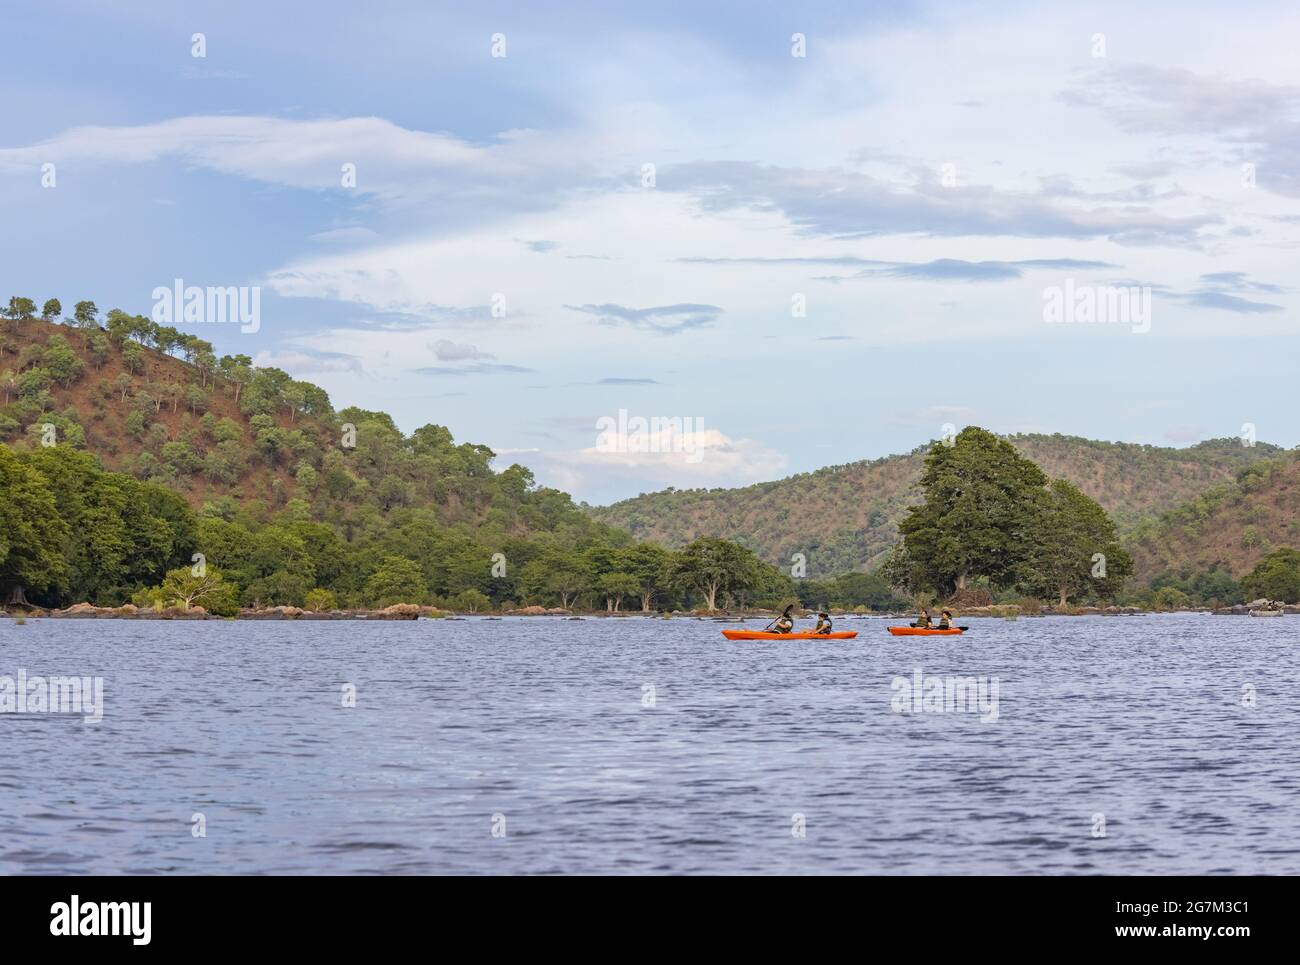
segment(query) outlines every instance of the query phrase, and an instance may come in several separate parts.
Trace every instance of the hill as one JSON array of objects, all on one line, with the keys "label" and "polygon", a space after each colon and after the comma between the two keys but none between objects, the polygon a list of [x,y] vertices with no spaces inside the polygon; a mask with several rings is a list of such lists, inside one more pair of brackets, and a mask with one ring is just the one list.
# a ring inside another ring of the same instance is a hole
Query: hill
[{"label": "hill", "polygon": [[1300,463],[1294,454],[1244,467],[1233,481],[1217,487],[1141,526],[1130,537],[1129,548],[1134,560],[1137,583],[1145,585],[1167,576],[1186,577],[1218,569],[1238,580],[1250,572],[1262,558],[1277,548],[1300,547]]},{"label": "hill", "polygon": [[207,341],[115,311],[108,314],[108,324],[72,327],[37,318],[6,321],[0,334],[0,441],[19,447],[40,445],[45,426],[54,426],[54,442],[94,454],[106,468],[165,486],[182,495],[191,506],[218,514],[271,512],[292,505],[304,515],[362,527],[377,514],[403,508],[429,508],[446,526],[489,527],[505,535],[522,536],[566,525],[588,531],[592,525],[563,492],[535,488],[530,471],[516,466],[499,475],[489,467],[493,454],[486,446],[455,443],[448,428],[430,424],[404,437],[387,414],[352,407],[335,412],[325,391],[274,368],[255,368],[247,356],[215,357]]},{"label": "hill", "polygon": [[[595,519],[627,530],[636,536],[677,547],[701,535],[715,535],[740,542],[769,562],[787,566],[795,553],[805,554],[809,576],[823,576],[855,569],[874,568],[897,540],[897,524],[907,507],[914,503],[927,445],[907,454],[836,466],[779,480],[735,489],[669,490],[643,495],[604,507],[585,507]],[[1184,449],[1099,441],[1060,435],[1025,434],[1007,437],[1017,450],[1040,466],[1050,476],[1071,481],[1105,508],[1124,534],[1219,485],[1231,483],[1239,470],[1275,457],[1283,450],[1263,443],[1247,448],[1237,439],[1213,439]]]},{"label": "hill", "polygon": [[[61,306],[52,299],[38,318],[31,300],[14,298],[0,314],[0,455],[4,456],[2,496],[11,504],[2,528],[25,527],[16,537],[0,531],[0,589],[6,594],[30,591],[32,601],[121,603],[199,554],[225,573],[243,603],[301,605],[312,590],[359,606],[386,600],[447,602],[467,593],[467,606],[568,599],[577,587],[596,596],[595,579],[622,559],[608,554],[631,543],[630,536],[589,518],[562,492],[537,486],[530,471],[517,465],[495,473],[488,447],[455,442],[449,429],[432,423],[404,436],[388,414],[351,407],[336,411],[324,390],[239,355],[216,357],[208,341],[114,309],[101,321],[93,303],[79,302],[73,319],[60,323]],[[583,563],[574,586],[555,591],[556,573],[576,556]],[[58,525],[36,525],[25,519],[35,513],[60,516]],[[623,596],[627,579],[611,584]],[[18,499],[34,509],[18,513]]]}]

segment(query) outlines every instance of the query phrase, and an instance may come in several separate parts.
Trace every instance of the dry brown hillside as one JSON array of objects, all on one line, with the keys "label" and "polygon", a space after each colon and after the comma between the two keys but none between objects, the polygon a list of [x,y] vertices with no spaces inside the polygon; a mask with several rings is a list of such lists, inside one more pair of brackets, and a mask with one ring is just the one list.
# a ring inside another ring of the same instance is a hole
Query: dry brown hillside
[{"label": "dry brown hillside", "polygon": [[1135,533],[1130,549],[1135,561],[1135,579],[1142,584],[1163,573],[1192,574],[1218,567],[1241,579],[1267,553],[1281,547],[1300,548],[1300,462],[1291,456],[1251,466],[1238,480],[1191,501]]},{"label": "dry brown hillside", "polygon": [[[679,546],[703,534],[739,540],[773,563],[787,563],[795,552],[807,556],[809,575],[818,576],[876,566],[897,539],[897,521],[918,495],[915,491],[927,446],[912,453],[849,464],[738,489],[672,490],[648,494],[589,511],[600,520],[627,529],[639,537]],[[1217,486],[1232,481],[1239,469],[1277,455],[1279,448],[1261,443],[1249,449],[1235,439],[1212,440],[1183,449],[1096,441],[1061,435],[1017,435],[1008,440],[1050,476],[1073,481],[1112,515],[1123,533]]]},{"label": "dry brown hillside", "polygon": [[[93,332],[38,320],[29,320],[3,328],[4,349],[0,351],[0,376],[7,372],[18,374],[38,363],[24,364],[49,345],[51,338],[64,338],[85,366],[80,378],[65,385],[50,385],[51,411],[64,414],[85,431],[85,449],[99,456],[108,469],[132,471],[134,461],[149,444],[149,440],[128,430],[128,418],[136,407],[148,413],[149,432],[170,442],[198,432],[205,411],[217,420],[227,418],[240,428],[240,445],[251,453],[254,449],[253,431],[245,414],[240,411],[232,384],[210,376],[204,377],[184,360],[152,350],[142,350],[139,369],[129,372],[119,349],[98,356],[89,348]],[[212,482],[199,472],[176,480],[177,488],[195,508],[209,499],[229,493],[246,499],[281,500],[294,493],[295,481],[288,465],[272,467],[263,462],[250,462],[233,483]],[[186,406],[185,393],[190,386],[201,384],[205,398],[201,411]],[[325,430],[308,416],[297,416],[291,427],[313,433]],[[292,418],[286,413],[273,416],[279,425],[289,429]],[[17,398],[16,389],[0,395],[6,404]]]}]

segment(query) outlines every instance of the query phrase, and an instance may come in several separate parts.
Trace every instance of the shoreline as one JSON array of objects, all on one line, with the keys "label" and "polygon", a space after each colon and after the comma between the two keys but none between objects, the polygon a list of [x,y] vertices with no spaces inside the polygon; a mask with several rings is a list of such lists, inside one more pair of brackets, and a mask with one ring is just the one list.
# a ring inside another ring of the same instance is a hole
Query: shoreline
[{"label": "shoreline", "polygon": [[[0,609],[0,619],[97,620],[101,619],[207,621],[390,621],[434,619],[455,621],[468,618],[501,619],[507,617],[546,617],[558,619],[689,619],[730,623],[776,618],[776,611],[589,611],[534,607],[502,611],[469,612],[444,610],[429,606],[400,604],[377,610],[353,610],[312,611],[290,606],[240,610],[235,616],[212,615],[201,607],[156,610],[125,605],[120,607],[98,607],[84,603],[53,611],[39,607]],[[1021,610],[1017,605],[992,606],[961,610],[956,619],[1006,619],[1091,616],[1142,616],[1169,613],[1199,613],[1218,616],[1250,616],[1247,605],[1217,608],[1202,607],[1158,610],[1136,607],[1070,607],[1062,609],[1045,607],[1035,611]],[[862,613],[831,611],[835,620],[889,619],[914,619],[914,611],[886,611]],[[1283,606],[1282,615],[1300,615],[1300,605]]]}]

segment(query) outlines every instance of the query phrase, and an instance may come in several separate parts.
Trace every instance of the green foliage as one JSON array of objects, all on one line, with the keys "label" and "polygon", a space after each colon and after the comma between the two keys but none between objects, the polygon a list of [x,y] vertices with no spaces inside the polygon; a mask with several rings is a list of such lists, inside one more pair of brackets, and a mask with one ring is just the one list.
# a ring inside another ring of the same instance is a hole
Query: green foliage
[{"label": "green foliage", "polygon": [[328,612],[339,608],[336,596],[333,591],[318,587],[307,593],[304,599],[304,607],[309,610],[317,612]]},{"label": "green foliage", "polygon": [[1263,598],[1274,601],[1292,603],[1300,602],[1300,552],[1290,548],[1279,548],[1266,555],[1240,583],[1245,596],[1251,600]]},{"label": "green foliage", "polygon": [[156,594],[166,606],[177,606],[183,609],[199,606],[216,615],[233,616],[238,613],[237,588],[225,580],[220,570],[212,567],[204,568],[201,575],[195,573],[196,567],[180,567],[168,571]]},{"label": "green foliage", "polygon": [[712,610],[717,609],[718,593],[723,590],[738,598],[742,597],[759,583],[761,569],[759,560],[752,552],[734,543],[714,537],[701,537],[686,546],[675,558],[670,578],[676,586],[700,593],[705,608]]},{"label": "green foliage", "polygon": [[1235,605],[1246,602],[1242,586],[1226,571],[1216,567],[1202,572],[1180,575],[1168,572],[1156,576],[1151,583],[1151,590],[1158,591],[1166,587],[1171,587],[1186,595],[1193,605],[1214,607]]},{"label": "green foliage", "polygon": [[19,323],[34,320],[36,309],[35,302],[29,298],[15,296],[10,298],[7,308],[0,310],[0,315],[9,321],[15,329]]},{"label": "green foliage", "polygon": [[969,578],[982,575],[995,587],[1014,584],[1025,555],[1035,519],[1037,493],[1047,481],[1038,466],[1018,454],[1012,445],[983,429],[968,427],[957,436],[953,445],[937,444],[927,458],[921,482],[925,502],[911,509],[899,526],[908,560],[918,582],[945,595],[964,588]]},{"label": "green foliage", "polygon": [[1132,559],[1118,542],[1115,525],[1100,506],[1067,480],[1055,480],[1038,497],[1030,532],[1028,551],[1019,569],[1019,583],[1026,592],[1046,598],[1054,596],[1063,607],[1071,596],[1113,597],[1132,571]]},{"label": "green foliage", "polygon": [[796,581],[799,603],[806,608],[829,607],[849,609],[863,608],[875,611],[886,611],[903,609],[910,605],[910,600],[899,595],[882,573],[851,572],[831,579],[822,581],[806,580]]},{"label": "green foliage", "polygon": [[385,556],[366,583],[365,592],[371,604],[380,607],[403,603],[425,603],[426,591],[419,566],[408,558],[396,556]]},{"label": "green foliage", "polygon": [[70,568],[64,554],[69,537],[69,526],[61,515],[48,481],[38,470],[16,457],[6,446],[0,445],[0,592],[6,602],[14,589],[24,587],[39,594],[57,594],[67,583]]},{"label": "green foliage", "polygon": [[71,385],[80,378],[84,370],[84,364],[62,335],[56,335],[49,338],[42,356],[41,364],[55,382],[64,387]]},{"label": "green foliage", "polygon": [[452,608],[457,611],[475,613],[491,609],[492,602],[488,596],[475,589],[467,589],[458,594],[452,601]]},{"label": "green foliage", "polygon": [[94,301],[80,301],[75,304],[73,317],[77,327],[84,329],[94,329],[98,327],[98,310]]},{"label": "green foliage", "polygon": [[1192,601],[1188,594],[1172,586],[1166,586],[1154,592],[1151,598],[1151,608],[1161,611],[1168,611],[1184,609],[1190,606]]}]

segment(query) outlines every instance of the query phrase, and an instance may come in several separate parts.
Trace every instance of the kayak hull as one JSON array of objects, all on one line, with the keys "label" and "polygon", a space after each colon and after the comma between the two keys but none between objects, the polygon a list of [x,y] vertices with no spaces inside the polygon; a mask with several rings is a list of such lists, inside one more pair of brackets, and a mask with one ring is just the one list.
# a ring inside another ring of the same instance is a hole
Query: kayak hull
[{"label": "kayak hull", "polygon": [[765,631],[737,630],[723,630],[722,635],[729,640],[780,640],[835,639],[839,640],[856,638],[858,631],[834,631],[828,634],[824,633],[820,634],[809,631],[784,633]]},{"label": "kayak hull", "polygon": [[894,627],[892,626],[887,628],[892,635],[901,636],[957,635],[961,635],[964,631],[955,628],[943,630],[941,629],[930,629],[910,627]]}]

